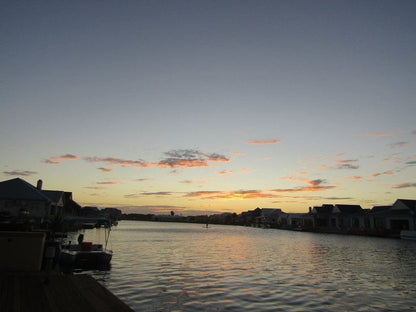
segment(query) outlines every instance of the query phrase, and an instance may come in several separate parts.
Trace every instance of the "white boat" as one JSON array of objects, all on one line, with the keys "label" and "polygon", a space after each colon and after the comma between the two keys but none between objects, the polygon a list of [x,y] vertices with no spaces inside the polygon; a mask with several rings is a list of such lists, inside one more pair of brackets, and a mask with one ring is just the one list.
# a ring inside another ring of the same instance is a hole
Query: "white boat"
[{"label": "white boat", "polygon": [[63,267],[69,267],[75,269],[104,269],[109,266],[112,258],[112,250],[105,250],[101,244],[93,244],[89,242],[84,242],[78,245],[63,245],[60,254],[60,265]]},{"label": "white boat", "polygon": [[60,253],[60,258],[59,262],[61,267],[65,269],[86,269],[84,270],[93,269],[109,269],[112,256],[112,251],[106,248],[108,242],[109,234],[110,230],[108,230],[108,235],[106,230],[105,248],[102,244],[94,244],[91,242],[83,242],[84,235],[80,234],[78,238],[78,244],[72,244],[62,245]]},{"label": "white boat", "polygon": [[400,233],[400,235],[401,239],[410,240],[416,240],[416,230],[402,230]]}]

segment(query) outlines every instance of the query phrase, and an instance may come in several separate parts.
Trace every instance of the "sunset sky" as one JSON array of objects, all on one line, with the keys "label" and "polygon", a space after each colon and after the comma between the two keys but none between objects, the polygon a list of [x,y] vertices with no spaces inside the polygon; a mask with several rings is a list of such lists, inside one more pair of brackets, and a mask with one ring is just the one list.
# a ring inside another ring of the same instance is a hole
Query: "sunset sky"
[{"label": "sunset sky", "polygon": [[75,201],[84,206],[119,207],[123,212],[164,213],[172,210],[182,215],[246,211],[257,207],[280,208],[287,212],[306,212],[309,206],[328,204],[360,204],[363,208],[391,204],[398,198],[416,199],[416,1],[86,1],[2,1],[0,13],[1,52],[0,57],[0,93],[1,181],[19,177],[34,185],[41,178],[45,189],[71,191]]}]

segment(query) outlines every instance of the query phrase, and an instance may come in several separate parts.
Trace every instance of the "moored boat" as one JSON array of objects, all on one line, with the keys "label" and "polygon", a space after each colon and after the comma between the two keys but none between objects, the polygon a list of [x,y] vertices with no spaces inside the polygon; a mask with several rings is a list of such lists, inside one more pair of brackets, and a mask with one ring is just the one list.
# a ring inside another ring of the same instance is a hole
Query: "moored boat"
[{"label": "moored boat", "polygon": [[105,250],[101,244],[93,244],[90,242],[82,242],[81,244],[75,245],[63,245],[60,254],[60,265],[63,267],[70,267],[76,269],[96,269],[105,268],[109,266],[112,258],[112,250]]}]

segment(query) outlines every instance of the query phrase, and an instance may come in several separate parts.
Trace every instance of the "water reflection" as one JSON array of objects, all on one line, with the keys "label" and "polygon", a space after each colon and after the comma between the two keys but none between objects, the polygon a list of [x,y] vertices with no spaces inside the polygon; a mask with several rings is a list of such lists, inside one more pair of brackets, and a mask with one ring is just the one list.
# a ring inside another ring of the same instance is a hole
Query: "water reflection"
[{"label": "water reflection", "polygon": [[[412,295],[416,289],[415,284],[416,244],[399,240],[292,232],[276,230],[213,225],[206,229],[203,225],[141,222],[121,222],[112,233],[111,239],[114,252],[111,271],[105,278],[105,285],[138,311],[240,311],[244,310],[267,311],[361,311],[414,311],[416,300]],[[86,239],[97,240],[100,230],[87,230]]]}]

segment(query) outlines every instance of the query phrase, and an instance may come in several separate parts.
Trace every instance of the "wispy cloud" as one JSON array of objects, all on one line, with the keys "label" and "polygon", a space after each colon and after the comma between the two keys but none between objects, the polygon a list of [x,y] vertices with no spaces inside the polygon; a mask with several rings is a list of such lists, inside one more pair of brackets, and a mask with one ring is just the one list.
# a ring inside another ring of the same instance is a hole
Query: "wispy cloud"
[{"label": "wispy cloud", "polygon": [[105,173],[108,173],[113,171],[113,169],[101,167],[98,168],[98,169]]},{"label": "wispy cloud", "polygon": [[316,185],[314,186],[303,186],[292,188],[278,189],[276,189],[272,190],[275,192],[282,193],[289,193],[308,192],[312,192],[323,191],[333,189],[337,186],[326,186]]},{"label": "wispy cloud", "polygon": [[193,181],[189,180],[181,180],[183,181],[179,181],[179,183],[186,184],[193,184]]},{"label": "wispy cloud", "polygon": [[242,152],[232,152],[231,154],[235,156],[243,156],[246,154]]},{"label": "wispy cloud", "polygon": [[384,175],[394,175],[394,172],[389,170],[390,171],[387,171],[379,173],[375,173],[371,174],[371,177],[376,178],[374,177],[378,177]]},{"label": "wispy cloud", "polygon": [[29,176],[34,175],[39,173],[34,171],[20,170],[15,170],[13,171],[4,171],[3,173],[10,176]]},{"label": "wispy cloud", "polygon": [[279,139],[274,139],[270,140],[248,140],[247,139],[246,144],[251,145],[268,145],[277,144],[281,142],[281,140]]},{"label": "wispy cloud", "polygon": [[367,133],[363,133],[362,135],[368,137],[384,137],[391,136],[387,133],[383,132],[365,132]]},{"label": "wispy cloud", "polygon": [[62,160],[76,160],[78,157],[76,155],[70,154],[65,154],[60,156],[56,156],[50,157],[50,158],[43,161],[44,163],[52,165],[57,165],[62,163]]},{"label": "wispy cloud", "polygon": [[133,166],[143,168],[143,167],[147,167],[147,163],[143,160],[139,159],[140,160],[130,160],[118,158],[110,157],[103,158],[95,156],[91,157],[87,157],[83,158],[88,162],[97,163],[103,163],[109,166],[115,166],[128,167]]},{"label": "wispy cloud", "polygon": [[311,185],[312,186],[317,186],[321,184],[326,183],[326,180],[324,179],[317,179],[311,180],[298,178],[292,177],[282,177],[284,178],[279,178],[279,180],[285,180],[289,181],[300,182]]},{"label": "wispy cloud", "polygon": [[230,162],[229,158],[223,155],[216,153],[205,153],[198,150],[190,149],[179,149],[170,151],[163,153],[166,157],[159,161],[153,162],[149,162],[142,159],[133,160],[111,157],[106,157],[104,158],[95,156],[89,157],[85,157],[84,160],[94,163],[102,163],[108,166],[134,167],[139,168],[148,168],[152,167],[167,168],[186,168],[209,167],[211,162]]},{"label": "wispy cloud", "polygon": [[150,179],[146,178],[138,178],[140,179],[135,179],[135,181],[142,182],[148,181]]},{"label": "wispy cloud", "polygon": [[306,184],[309,186],[299,186],[291,188],[283,188],[275,189],[271,190],[274,192],[283,193],[288,193],[309,192],[314,192],[327,190],[335,188],[335,186],[331,185],[321,185],[326,183],[327,181],[324,179],[316,179],[312,180],[295,178],[296,177],[287,177],[283,178],[280,178],[280,180],[286,180],[296,182],[301,182]]},{"label": "wispy cloud", "polygon": [[336,169],[350,169],[354,170],[359,168],[359,166],[355,163],[359,161],[356,159],[350,159],[348,160],[338,160],[334,163],[336,163]]},{"label": "wispy cloud", "polygon": [[82,188],[97,190],[101,190],[106,189],[105,187],[95,186],[86,186]]},{"label": "wispy cloud", "polygon": [[395,142],[388,145],[392,148],[407,148],[408,146],[408,142],[404,141],[399,141],[401,142]]},{"label": "wispy cloud", "polygon": [[394,186],[392,187],[396,189],[407,188],[416,188],[416,183],[406,182],[407,183],[402,183]]},{"label": "wispy cloud", "polygon": [[235,173],[231,170],[225,171],[227,170],[222,170],[224,171],[220,171],[219,174],[220,175],[225,175],[231,174]]},{"label": "wispy cloud", "polygon": [[363,177],[359,176],[352,176],[354,177],[349,177],[343,178],[346,180],[359,181],[363,180]]},{"label": "wispy cloud", "polygon": [[102,185],[111,185],[120,184],[120,182],[118,181],[106,181],[102,182],[96,182],[97,184]]},{"label": "wispy cloud", "polygon": [[242,174],[250,174],[256,171],[256,169],[244,168],[243,168],[238,171]]},{"label": "wispy cloud", "polygon": [[184,197],[207,199],[211,200],[214,199],[235,200],[248,199],[269,198],[273,198],[278,197],[276,195],[257,190],[239,190],[237,191],[202,191],[190,192],[184,195]]},{"label": "wispy cloud", "polygon": [[228,162],[231,160],[223,155],[215,153],[204,153],[200,151],[192,149],[181,149],[179,150],[174,150],[164,153],[167,157],[161,160],[157,165],[160,167],[183,168],[209,167],[209,162]]},{"label": "wispy cloud", "polygon": [[140,193],[140,195],[147,196],[170,196],[174,193],[165,191],[161,191],[159,192],[144,192]]}]

